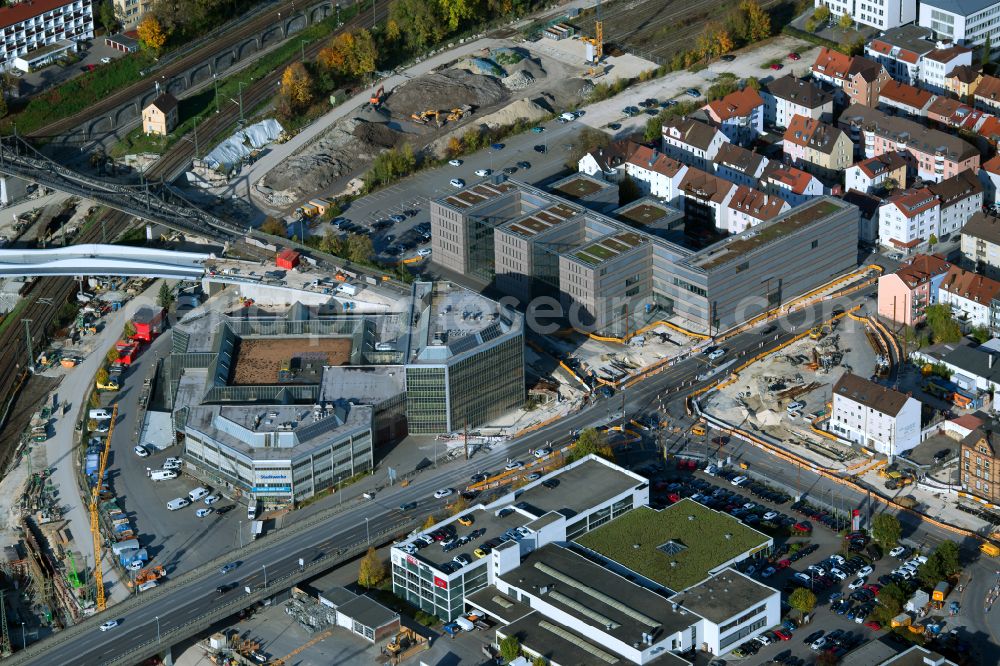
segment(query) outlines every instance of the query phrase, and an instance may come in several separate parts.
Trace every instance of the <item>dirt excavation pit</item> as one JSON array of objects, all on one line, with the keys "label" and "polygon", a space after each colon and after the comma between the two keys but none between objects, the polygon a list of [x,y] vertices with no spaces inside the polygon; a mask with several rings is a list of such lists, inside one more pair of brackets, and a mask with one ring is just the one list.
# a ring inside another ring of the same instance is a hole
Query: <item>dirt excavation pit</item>
[{"label": "dirt excavation pit", "polygon": [[507,99],[509,93],[495,77],[477,75],[461,69],[449,69],[444,71],[432,73],[406,83],[395,88],[388,97],[385,105],[396,119],[401,120],[409,117],[414,113],[420,113],[427,110],[448,110],[463,105],[469,105],[476,109],[495,105]]},{"label": "dirt excavation pit", "polygon": [[[351,338],[328,338],[310,337],[304,338],[259,339],[241,340],[235,353],[236,361],[230,380],[230,385],[272,385],[280,383],[318,383],[324,365],[344,365],[350,362]],[[280,376],[283,369],[288,373]]]}]

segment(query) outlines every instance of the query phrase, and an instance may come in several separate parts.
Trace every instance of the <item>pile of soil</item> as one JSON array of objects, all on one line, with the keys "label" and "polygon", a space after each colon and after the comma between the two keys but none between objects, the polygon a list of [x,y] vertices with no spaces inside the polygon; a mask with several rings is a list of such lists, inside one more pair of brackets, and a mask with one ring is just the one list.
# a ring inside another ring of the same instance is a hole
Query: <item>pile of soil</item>
[{"label": "pile of soil", "polygon": [[[476,119],[473,126],[486,126],[492,128],[512,125],[521,119],[531,122],[539,121],[549,116],[554,111],[546,99],[540,97],[535,99],[522,98],[507,105],[495,112]],[[459,138],[468,131],[472,125],[457,128],[434,141],[427,149],[439,158],[445,158],[449,141],[452,137]]]},{"label": "pile of soil", "polygon": [[263,177],[256,186],[258,193],[271,205],[278,207],[290,205],[307,195],[326,190],[337,180],[363,171],[382,150],[396,146],[402,134],[381,123],[369,122],[355,118],[345,118],[336,122],[314,142],[297,154],[283,161]]},{"label": "pile of soil", "polygon": [[444,71],[432,73],[410,81],[394,89],[385,104],[396,118],[409,118],[412,113],[431,109],[437,110],[454,108],[462,104],[467,104],[477,108],[487,107],[503,102],[509,93],[495,77],[476,75],[464,70],[456,69],[449,69]]}]

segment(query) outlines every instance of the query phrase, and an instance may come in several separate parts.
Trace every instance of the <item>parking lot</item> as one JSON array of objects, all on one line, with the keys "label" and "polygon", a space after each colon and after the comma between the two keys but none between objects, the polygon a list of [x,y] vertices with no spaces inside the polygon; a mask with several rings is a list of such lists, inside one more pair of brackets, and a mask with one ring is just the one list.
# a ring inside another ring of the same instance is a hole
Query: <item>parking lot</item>
[{"label": "parking lot", "polygon": [[[793,666],[817,663],[824,652],[834,661],[868,641],[886,634],[875,618],[879,592],[887,584],[898,585],[909,596],[916,588],[916,570],[924,556],[907,547],[885,553],[859,534],[851,533],[849,514],[808,499],[797,499],[782,489],[749,478],[738,468],[721,470],[712,465],[699,472],[706,465],[693,459],[675,458],[669,470],[652,472],[651,505],[658,509],[687,497],[729,514],[774,538],[775,548],[770,555],[739,565],[744,573],[782,591],[783,612],[787,613],[781,626],[773,627],[758,640],[745,642],[721,657],[728,663],[782,663]],[[793,591],[800,587],[813,590],[817,605],[812,617],[803,618],[786,603]],[[961,644],[963,621],[959,614],[940,619],[946,639]],[[717,437],[720,448],[728,443]]]}]

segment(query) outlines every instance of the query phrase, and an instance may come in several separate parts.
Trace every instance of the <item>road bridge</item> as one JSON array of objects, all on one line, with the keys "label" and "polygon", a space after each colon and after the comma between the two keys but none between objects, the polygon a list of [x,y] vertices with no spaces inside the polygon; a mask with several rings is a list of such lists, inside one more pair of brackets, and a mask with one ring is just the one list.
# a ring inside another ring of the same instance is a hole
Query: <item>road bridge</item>
[{"label": "road bridge", "polygon": [[193,233],[215,239],[223,240],[242,235],[242,230],[236,224],[211,215],[199,209],[182,197],[177,190],[164,183],[152,183],[145,181],[139,186],[127,185],[83,174],[49,159],[20,137],[14,135],[0,139],[0,173],[39,183],[49,188],[86,198],[133,216],[157,223],[183,233]]},{"label": "road bridge", "polygon": [[189,280],[200,279],[205,273],[204,262],[211,258],[210,254],[171,251],[119,245],[83,244],[59,248],[35,250],[27,249],[10,249],[0,250],[0,276],[16,275],[21,276],[71,276],[94,275],[143,276]]}]

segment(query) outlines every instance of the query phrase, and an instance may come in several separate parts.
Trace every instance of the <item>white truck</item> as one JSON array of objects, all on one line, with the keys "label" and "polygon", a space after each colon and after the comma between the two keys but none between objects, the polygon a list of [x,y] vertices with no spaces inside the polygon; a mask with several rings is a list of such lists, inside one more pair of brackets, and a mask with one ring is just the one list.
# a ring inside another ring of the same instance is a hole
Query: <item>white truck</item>
[{"label": "white truck", "polygon": [[337,286],[336,292],[354,297],[358,292],[358,286],[347,283],[342,283]]},{"label": "white truck", "polygon": [[262,534],[263,530],[263,521],[258,520],[254,520],[251,524],[251,540],[255,540],[257,538]]},{"label": "white truck", "polygon": [[93,420],[103,420],[111,418],[111,413],[105,409],[91,409],[88,414],[89,418]]}]

